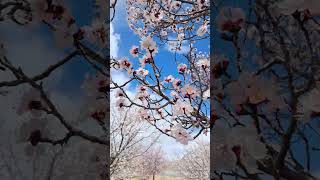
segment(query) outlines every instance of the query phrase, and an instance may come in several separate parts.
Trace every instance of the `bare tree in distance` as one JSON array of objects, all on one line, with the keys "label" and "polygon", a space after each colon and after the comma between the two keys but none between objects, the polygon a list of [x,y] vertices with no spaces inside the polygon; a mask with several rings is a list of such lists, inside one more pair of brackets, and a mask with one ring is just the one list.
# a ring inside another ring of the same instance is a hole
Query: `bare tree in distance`
[{"label": "bare tree in distance", "polygon": [[110,129],[111,153],[111,163],[110,167],[111,177],[115,179],[120,179],[123,177],[132,177],[136,174],[139,169],[139,163],[136,162],[143,157],[150,151],[153,151],[154,146],[156,146],[160,133],[150,125],[141,120],[134,109],[129,109],[126,111],[119,111],[113,106],[111,106],[111,125]]},{"label": "bare tree in distance", "polygon": [[185,151],[182,155],[177,156],[175,161],[174,159],[174,165],[177,170],[179,173],[180,177],[182,177],[187,180],[205,180],[209,179],[210,171],[210,142],[199,139],[197,139],[194,143],[187,147]]},{"label": "bare tree in distance", "polygon": [[143,158],[141,161],[141,174],[145,177],[149,177],[151,176],[153,180],[155,180],[156,175],[157,175],[165,168],[166,162],[165,154],[161,147],[154,147],[147,152],[141,157]]}]

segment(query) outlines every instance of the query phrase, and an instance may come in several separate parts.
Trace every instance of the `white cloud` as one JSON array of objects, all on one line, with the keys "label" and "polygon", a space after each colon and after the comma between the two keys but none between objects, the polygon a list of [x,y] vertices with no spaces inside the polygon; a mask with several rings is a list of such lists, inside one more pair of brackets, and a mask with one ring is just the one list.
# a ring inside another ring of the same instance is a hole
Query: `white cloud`
[{"label": "white cloud", "polygon": [[124,72],[111,69],[111,75],[112,81],[118,84],[119,85],[121,85],[130,80],[129,75],[128,77],[127,73]]},{"label": "white cloud", "polygon": [[[187,149],[196,144],[196,140],[192,141],[189,142],[188,145],[184,145],[176,141],[174,138],[164,135],[160,137],[160,143],[161,147],[163,147],[165,152],[166,152],[167,157],[169,160],[173,160],[181,156],[186,150]],[[203,135],[201,135],[196,139],[206,142],[210,142],[210,134],[209,132],[207,136]]]},{"label": "white cloud", "polygon": [[115,33],[113,25],[113,23],[110,23],[110,54],[111,56],[116,58],[118,57],[119,49],[120,35],[116,33]]}]

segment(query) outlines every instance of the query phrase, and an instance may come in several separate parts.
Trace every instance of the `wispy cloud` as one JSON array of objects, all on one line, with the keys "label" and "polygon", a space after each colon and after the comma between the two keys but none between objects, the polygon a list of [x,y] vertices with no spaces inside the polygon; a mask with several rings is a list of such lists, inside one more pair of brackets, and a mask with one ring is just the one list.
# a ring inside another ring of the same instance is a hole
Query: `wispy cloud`
[{"label": "wispy cloud", "polygon": [[[169,160],[173,160],[178,158],[182,156],[186,150],[187,149],[196,144],[196,141],[191,141],[187,144],[189,145],[184,145],[176,141],[174,138],[163,135],[160,139],[160,144],[164,149],[164,150],[166,153],[167,157]],[[200,135],[197,139],[202,141],[205,142],[210,142],[210,133],[206,134],[208,135]]]},{"label": "wispy cloud", "polygon": [[119,51],[120,35],[116,33],[115,34],[114,27],[113,23],[110,23],[110,55],[113,57],[117,58],[118,56]]},{"label": "wispy cloud", "polygon": [[[120,34],[116,33],[113,23],[110,23],[110,55],[115,58],[118,58],[121,52],[119,52],[119,48],[121,40]],[[118,84],[118,85],[122,85],[123,84],[129,80],[131,80],[130,79],[126,72],[120,71],[115,70],[111,69],[111,75],[112,81]],[[128,88],[128,87],[129,86],[125,87]]]},{"label": "wispy cloud", "polygon": [[130,80],[129,76],[124,72],[115,70],[111,70],[111,74],[113,82],[118,83],[116,84],[121,85]]}]

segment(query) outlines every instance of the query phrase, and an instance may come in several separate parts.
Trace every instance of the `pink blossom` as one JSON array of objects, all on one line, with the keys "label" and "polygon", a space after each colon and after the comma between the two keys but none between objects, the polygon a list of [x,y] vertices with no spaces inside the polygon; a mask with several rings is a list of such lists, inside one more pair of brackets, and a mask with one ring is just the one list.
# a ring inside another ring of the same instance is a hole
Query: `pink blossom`
[{"label": "pink blossom", "polygon": [[91,23],[93,24],[89,27],[87,26],[83,27],[83,28],[85,32],[86,38],[92,43],[97,45],[98,47],[103,48],[105,47],[107,42],[106,43],[107,37],[107,28],[105,23],[100,21],[101,20],[95,20]]},{"label": "pink blossom", "polygon": [[127,105],[128,107],[126,99],[121,98],[117,100],[116,103],[116,108],[117,106],[120,111],[123,110],[124,110],[124,109]]},{"label": "pink blossom", "polygon": [[125,93],[121,90],[118,90],[116,93],[116,97],[118,98],[122,98],[125,97]]},{"label": "pink blossom", "polygon": [[164,80],[165,82],[170,83],[174,81],[174,77],[171,75],[167,76]]},{"label": "pink blossom", "polygon": [[101,99],[93,101],[93,103],[90,103],[89,110],[89,116],[95,120],[102,122],[105,120],[108,111],[107,109],[108,105],[105,99]]},{"label": "pink blossom", "polygon": [[151,53],[156,53],[157,49],[157,44],[156,46],[155,40],[154,42],[151,36],[147,36],[149,37],[145,37],[141,40],[143,41],[140,41],[141,45],[141,48],[147,50]]},{"label": "pink blossom", "polygon": [[198,66],[204,68],[202,69],[206,69],[210,67],[210,61],[206,58],[201,58],[197,63]]},{"label": "pink blossom", "polygon": [[178,67],[178,71],[180,74],[184,74],[187,69],[187,65],[185,64],[179,64]]},{"label": "pink blossom", "polygon": [[138,110],[138,114],[140,117],[141,118],[145,120],[149,120],[151,117],[147,110],[142,108]]},{"label": "pink blossom", "polygon": [[178,100],[174,106],[173,108],[174,110],[174,114],[177,115],[189,115],[193,112],[193,108],[189,103],[179,100]]},{"label": "pink blossom", "polygon": [[149,71],[140,67],[140,68],[135,71],[137,75],[143,76],[144,77],[148,75],[149,73]]},{"label": "pink blossom", "polygon": [[137,87],[138,92],[142,92],[147,90],[147,87],[142,85],[141,85]]},{"label": "pink blossom", "polygon": [[151,20],[154,22],[158,22],[162,20],[164,16],[163,12],[161,11],[160,11],[156,10],[158,11],[152,12],[151,16]]},{"label": "pink blossom", "polygon": [[230,32],[237,32],[243,28],[245,21],[245,15],[242,9],[241,8],[223,7],[220,11],[216,19],[217,25],[218,25],[218,29],[223,32],[227,31]]},{"label": "pink blossom", "polygon": [[38,19],[35,20],[38,22],[40,22],[42,20],[48,20],[50,19],[48,13],[46,11],[47,6],[47,2],[42,0],[35,0],[30,2],[31,8],[34,14],[33,13],[33,17],[38,18]]},{"label": "pink blossom", "polygon": [[151,95],[146,91],[141,91],[137,93],[136,98],[143,102],[145,102],[146,98],[147,98]]},{"label": "pink blossom", "polygon": [[53,1],[52,2],[50,6],[48,5],[47,1],[39,0],[33,0],[35,1],[31,1],[31,8],[34,13],[33,17],[39,18],[35,20],[39,22],[42,20],[44,20],[48,22],[53,22],[57,21],[64,22],[71,17],[63,1],[59,0]]},{"label": "pink blossom", "polygon": [[205,6],[208,6],[209,4],[208,5],[209,1],[207,0],[197,0],[197,4],[199,7],[199,9],[201,9]]},{"label": "pink blossom", "polygon": [[35,89],[29,89],[29,90],[24,92],[21,98],[20,104],[19,105],[17,109],[17,114],[20,115],[25,114],[23,113],[29,112],[35,117],[40,117],[43,113],[43,109],[47,109],[47,106],[45,102],[41,97],[41,96],[40,92]]},{"label": "pink blossom", "polygon": [[120,68],[127,69],[127,70],[131,68],[132,66],[131,62],[126,58],[124,58],[119,61],[120,65]]},{"label": "pink blossom", "polygon": [[187,84],[187,85],[184,86],[181,90],[181,91],[185,98],[195,98],[193,97],[197,96],[198,93],[195,88]]},{"label": "pink blossom", "polygon": [[173,136],[174,136],[177,141],[184,145],[187,145],[189,141],[193,139],[189,133],[180,125],[176,125],[172,128],[171,132]]},{"label": "pink blossom", "polygon": [[173,85],[174,89],[180,89],[180,87],[182,83],[183,82],[179,79],[174,79]]},{"label": "pink blossom", "polygon": [[140,65],[143,69],[146,63],[147,64],[151,63],[152,59],[150,55],[145,55],[138,61],[140,61]]},{"label": "pink blossom", "polygon": [[88,96],[98,96],[102,95],[108,91],[109,83],[108,85],[108,80],[106,76],[100,73],[95,76],[90,75],[86,75],[85,78],[84,82],[82,85],[82,87],[86,92]]},{"label": "pink blossom", "polygon": [[171,91],[170,94],[171,97],[173,97],[173,99],[175,102],[180,98],[178,93],[175,91]]},{"label": "pink blossom", "polygon": [[172,1],[171,4],[170,8],[172,9],[170,10],[175,10],[181,7],[181,2],[179,1]]},{"label": "pink blossom", "polygon": [[139,50],[138,46],[132,46],[132,48],[130,50],[130,54],[135,57],[139,56],[138,55]]}]

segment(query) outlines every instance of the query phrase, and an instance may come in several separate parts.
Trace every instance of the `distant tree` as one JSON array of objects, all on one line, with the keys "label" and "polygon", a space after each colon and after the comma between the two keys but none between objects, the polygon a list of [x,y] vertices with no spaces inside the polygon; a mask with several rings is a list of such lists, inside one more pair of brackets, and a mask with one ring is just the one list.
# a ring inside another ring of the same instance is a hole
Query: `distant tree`
[{"label": "distant tree", "polygon": [[145,177],[149,177],[151,176],[153,180],[155,180],[156,175],[158,175],[165,167],[167,161],[166,160],[164,151],[159,147],[153,147],[153,148],[142,156],[139,163],[141,163],[140,170],[141,175]]},{"label": "distant tree", "polygon": [[139,165],[138,161],[147,154],[152,151],[157,142],[159,136],[159,132],[151,126],[142,120],[136,114],[138,113],[133,109],[129,109],[126,111],[119,111],[113,106],[111,106],[111,128],[110,132],[111,150],[111,155],[110,169],[111,177],[115,179],[119,179],[127,177],[132,177],[136,174],[139,169]]},{"label": "distant tree", "polygon": [[186,149],[181,158],[181,155],[176,158],[178,159],[174,161],[174,165],[178,170],[180,176],[187,180],[205,180],[209,179],[210,171],[210,142],[206,142],[202,140],[198,139],[197,139],[194,144],[187,148]]}]

